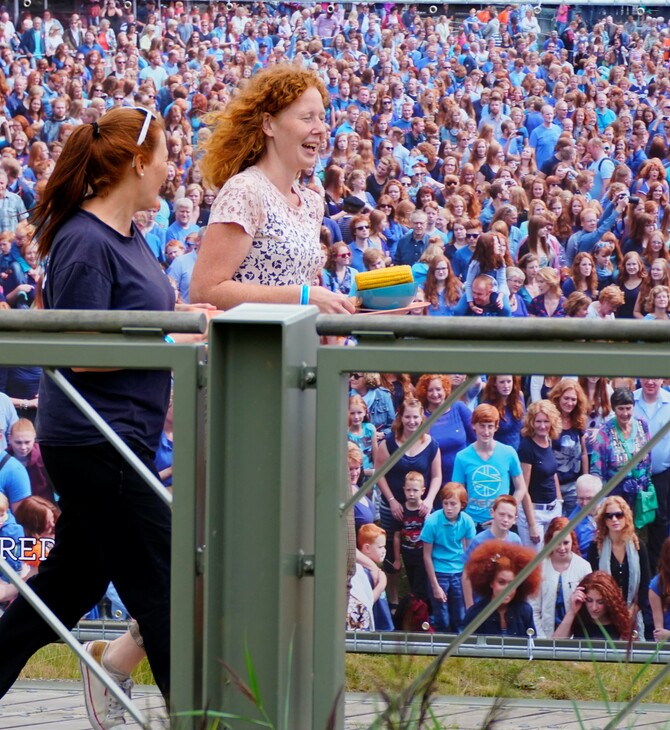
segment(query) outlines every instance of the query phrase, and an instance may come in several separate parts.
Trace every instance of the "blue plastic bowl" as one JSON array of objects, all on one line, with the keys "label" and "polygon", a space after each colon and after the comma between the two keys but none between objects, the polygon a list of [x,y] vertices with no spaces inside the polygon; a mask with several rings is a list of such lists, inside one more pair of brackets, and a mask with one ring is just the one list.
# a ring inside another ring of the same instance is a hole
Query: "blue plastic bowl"
[{"label": "blue plastic bowl", "polygon": [[413,300],[419,287],[417,282],[406,283],[366,290],[358,291],[357,295],[361,300],[363,309],[378,310],[396,309],[408,306]]}]

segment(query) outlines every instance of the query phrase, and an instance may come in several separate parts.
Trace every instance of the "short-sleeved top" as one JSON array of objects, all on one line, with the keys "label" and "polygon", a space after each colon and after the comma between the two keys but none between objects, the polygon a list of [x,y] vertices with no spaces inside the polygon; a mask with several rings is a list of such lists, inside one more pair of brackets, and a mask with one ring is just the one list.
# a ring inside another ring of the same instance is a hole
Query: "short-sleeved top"
[{"label": "short-sleeved top", "polygon": [[441,509],[426,517],[425,523],[419,538],[425,543],[432,544],[432,561],[436,572],[449,574],[460,573],[464,569],[465,551],[463,541],[473,539],[476,533],[475,525],[471,517],[464,512],[459,513],[458,518],[452,523]]},{"label": "short-sleeved top", "polygon": [[[476,534],[465,553],[465,562],[467,563],[474,549],[487,540],[496,539],[490,527]],[[505,542],[509,542],[510,544],[521,545],[521,540],[518,534],[510,531],[505,539]]]},{"label": "short-sleeved top", "polygon": [[425,518],[421,516],[419,510],[410,510],[405,505],[400,534],[400,545],[402,554],[407,562],[408,557],[411,561],[423,562],[423,544],[420,537],[421,532],[425,523]]},{"label": "short-sleeved top", "polygon": [[[212,206],[209,223],[236,223],[252,238],[252,244],[243,262],[233,276],[233,281],[264,285],[287,285],[298,284],[311,285],[321,268],[321,253],[319,238],[324,209],[323,202],[318,193],[294,184],[293,190],[300,200],[300,205],[290,204],[275,186],[258,167],[252,166],[231,178],[225,183]],[[225,241],[221,245],[221,255],[225,256]]]},{"label": "short-sleeved top", "polygon": [[[87,211],[80,209],[61,227],[54,240],[47,264],[44,285],[45,309],[66,309],[170,311],[174,309],[175,293],[157,260],[152,254],[139,230],[133,223],[130,236],[124,236]],[[125,369],[109,372],[74,372],[67,367],[59,371],[79,391],[120,437],[155,451],[162,432],[169,399],[171,375],[170,370],[145,370]],[[40,385],[37,430],[40,443],[51,446],[100,444],[105,441],[99,432],[48,377],[43,376]]]},{"label": "short-sleeved top", "polygon": [[553,502],[556,498],[555,476],[557,472],[558,466],[554,452],[551,446],[541,447],[532,438],[522,437],[518,452],[520,462],[532,465],[528,487],[531,502],[539,504],[547,504]]},{"label": "short-sleeved top", "polygon": [[521,475],[522,471],[517,453],[512,447],[496,442],[491,456],[485,460],[477,452],[473,443],[458,453],[455,459],[452,480],[465,485],[469,498],[466,511],[476,523],[480,524],[490,520],[492,504],[498,496],[510,493],[510,479]]},{"label": "short-sleeved top", "polygon": [[[652,591],[662,600],[662,593],[660,583],[660,575],[656,575],[650,582],[649,586],[649,590]],[[670,627],[670,609],[663,609],[663,628],[669,631]]]},{"label": "short-sleeved top", "polygon": [[475,436],[471,424],[472,413],[465,403],[457,401],[449,410],[440,417],[430,430],[430,434],[437,442],[440,448],[442,468],[442,484],[451,481],[454,461],[457,453],[475,440]]},{"label": "short-sleeved top", "polygon": [[557,463],[557,471],[560,484],[568,484],[575,481],[580,475],[582,471],[582,437],[584,434],[584,430],[575,428],[564,428],[559,437],[552,442],[552,447]]},{"label": "short-sleeved top", "polygon": [[[23,500],[31,495],[31,488],[29,475],[25,467],[14,457],[10,456],[5,462],[0,472],[0,492],[6,496],[10,504]],[[5,457],[7,453],[4,449],[0,451],[0,463]]]}]

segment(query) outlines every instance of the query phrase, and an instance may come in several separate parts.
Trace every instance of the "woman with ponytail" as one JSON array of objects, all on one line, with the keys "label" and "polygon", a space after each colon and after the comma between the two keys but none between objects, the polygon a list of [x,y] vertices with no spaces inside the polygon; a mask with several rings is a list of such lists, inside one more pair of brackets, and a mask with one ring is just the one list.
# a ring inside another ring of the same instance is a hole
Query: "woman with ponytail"
[{"label": "woman with ponytail", "polygon": [[[169,692],[171,514],[167,506],[48,377],[43,376],[39,392],[38,434],[45,468],[60,498],[61,514],[55,528],[55,545],[28,584],[69,629],[103,597],[111,580],[130,614],[136,619],[156,682],[166,698]],[[34,219],[41,258],[47,262],[42,295],[45,309],[174,310],[176,294],[132,219],[136,212],[157,206],[158,191],[166,175],[168,154],[163,127],[151,111],[143,108],[115,108],[97,122],[76,127],[68,139],[48,181]],[[59,372],[88,401],[150,471],[157,476],[153,463],[170,398],[170,370],[60,368]],[[56,639],[52,630],[22,597],[17,597],[0,620],[0,697],[8,691],[26,662],[38,649]]]}]

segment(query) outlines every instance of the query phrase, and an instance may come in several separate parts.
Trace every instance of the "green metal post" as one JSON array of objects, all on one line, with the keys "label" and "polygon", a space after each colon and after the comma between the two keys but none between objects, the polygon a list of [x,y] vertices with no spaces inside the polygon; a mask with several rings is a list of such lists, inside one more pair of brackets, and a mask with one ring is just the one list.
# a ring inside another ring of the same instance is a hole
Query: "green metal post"
[{"label": "green metal post", "polygon": [[267,306],[246,304],[211,321],[209,351],[206,535],[203,707],[260,719],[261,714],[229,679],[224,663],[251,685],[246,660],[253,665],[263,706],[274,726],[286,730],[312,730],[311,717],[313,581],[309,556],[313,553],[315,391],[305,389],[309,381],[303,366],[314,365],[316,358],[315,307]]}]

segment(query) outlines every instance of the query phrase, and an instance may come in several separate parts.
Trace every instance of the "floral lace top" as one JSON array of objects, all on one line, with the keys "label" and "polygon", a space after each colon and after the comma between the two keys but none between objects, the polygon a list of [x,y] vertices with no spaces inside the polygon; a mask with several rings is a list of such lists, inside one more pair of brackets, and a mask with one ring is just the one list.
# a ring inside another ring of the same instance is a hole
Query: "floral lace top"
[{"label": "floral lace top", "polygon": [[[228,180],[222,188],[212,206],[209,223],[238,223],[252,239],[252,245],[246,257],[233,277],[233,281],[265,285],[311,284],[321,269],[319,237],[324,208],[323,203],[318,193],[294,184],[293,190],[300,198],[300,205],[290,204],[273,184],[258,167],[252,166]],[[225,240],[223,240],[221,254],[225,256]]]}]

